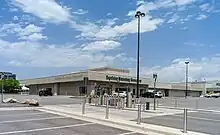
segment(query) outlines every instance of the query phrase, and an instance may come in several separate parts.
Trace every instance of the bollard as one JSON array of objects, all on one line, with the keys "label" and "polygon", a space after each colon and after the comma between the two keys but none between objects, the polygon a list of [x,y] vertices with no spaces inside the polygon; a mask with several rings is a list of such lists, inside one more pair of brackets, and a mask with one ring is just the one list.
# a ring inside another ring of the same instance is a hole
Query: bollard
[{"label": "bollard", "polygon": [[143,109],[142,109],[144,113],[145,109],[145,104],[143,102]]},{"label": "bollard", "polygon": [[196,99],[196,109],[198,109],[198,99]]},{"label": "bollard", "polygon": [[138,111],[137,124],[140,124],[141,122],[141,104],[138,104]]},{"label": "bollard", "polygon": [[121,98],[121,109],[124,109],[124,98]]},{"label": "bollard", "polygon": [[85,108],[86,100],[86,96],[82,102],[82,114],[85,114]]},{"label": "bollard", "polygon": [[134,108],[136,108],[136,98],[134,98]]},{"label": "bollard", "polygon": [[184,117],[183,130],[184,133],[187,133],[187,110],[188,109],[184,108]]},{"label": "bollard", "polygon": [[118,99],[117,103],[118,107],[117,105],[118,109],[120,109],[120,105],[121,99],[120,101],[120,96],[118,94]]},{"label": "bollard", "polygon": [[175,108],[177,108],[177,100],[175,98]]},{"label": "bollard", "polygon": [[118,108],[116,107],[117,101],[116,100],[116,96],[114,96],[114,108]]},{"label": "bollard", "polygon": [[159,107],[159,99],[157,99],[157,107]]},{"label": "bollard", "polygon": [[109,96],[107,94],[106,99],[106,114],[105,119],[109,119]]}]

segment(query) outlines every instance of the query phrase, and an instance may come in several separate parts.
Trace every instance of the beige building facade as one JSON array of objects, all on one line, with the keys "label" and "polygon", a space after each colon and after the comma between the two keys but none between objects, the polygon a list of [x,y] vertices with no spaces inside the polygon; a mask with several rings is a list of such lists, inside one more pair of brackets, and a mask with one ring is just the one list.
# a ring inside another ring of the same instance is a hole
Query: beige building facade
[{"label": "beige building facade", "polygon": [[[38,94],[39,90],[46,88],[51,88],[54,95],[71,95],[76,96],[93,93],[100,94],[108,93],[109,94],[120,91],[131,91],[135,96],[137,92],[136,87],[136,77],[128,75],[130,74],[129,70],[125,69],[121,69],[105,67],[100,68],[90,69],[84,71],[73,73],[66,74],[47,77],[37,78],[32,79],[20,80],[20,83],[29,87],[30,89],[30,94]],[[178,97],[185,96],[185,83],[164,83],[156,82],[156,90],[162,91],[164,94],[164,96]],[[140,94],[145,92],[154,90],[152,78],[140,78],[140,82],[139,91]],[[188,88],[188,96],[200,96],[204,92],[204,88],[202,84],[193,84],[189,83]]]}]

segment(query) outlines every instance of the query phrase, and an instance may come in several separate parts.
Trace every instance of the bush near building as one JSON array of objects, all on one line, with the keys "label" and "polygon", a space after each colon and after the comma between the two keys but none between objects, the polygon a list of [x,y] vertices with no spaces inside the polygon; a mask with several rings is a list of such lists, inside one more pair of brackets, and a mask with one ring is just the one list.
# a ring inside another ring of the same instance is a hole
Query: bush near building
[{"label": "bush near building", "polygon": [[[3,83],[4,85],[4,93],[18,93],[19,91],[17,90],[21,89],[19,81],[15,79],[6,79],[2,80],[5,82]],[[2,87],[2,81],[1,79],[0,82],[0,90]]]}]

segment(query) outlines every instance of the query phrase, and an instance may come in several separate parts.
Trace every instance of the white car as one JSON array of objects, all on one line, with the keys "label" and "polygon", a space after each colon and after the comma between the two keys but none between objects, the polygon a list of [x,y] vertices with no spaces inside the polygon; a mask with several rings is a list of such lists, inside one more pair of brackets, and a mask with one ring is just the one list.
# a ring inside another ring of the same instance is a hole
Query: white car
[{"label": "white car", "polygon": [[220,93],[214,93],[210,95],[211,97],[215,98],[219,98],[220,97]]},{"label": "white car", "polygon": [[163,93],[161,91],[157,91],[155,94],[155,97],[160,98],[164,97],[163,96]]},{"label": "white car", "polygon": [[120,91],[118,94],[117,92],[112,95],[118,96],[119,94],[119,97],[126,97],[127,95],[126,91]]}]

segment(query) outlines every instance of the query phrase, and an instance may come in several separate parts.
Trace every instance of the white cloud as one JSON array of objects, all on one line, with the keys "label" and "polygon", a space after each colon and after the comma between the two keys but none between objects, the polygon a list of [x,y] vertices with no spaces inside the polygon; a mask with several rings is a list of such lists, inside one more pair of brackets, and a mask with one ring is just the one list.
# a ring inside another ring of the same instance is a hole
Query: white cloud
[{"label": "white cloud", "polygon": [[199,6],[202,11],[206,11],[210,9],[210,4],[208,3],[204,3],[206,4],[202,4]]},{"label": "white cloud", "polygon": [[82,9],[78,9],[77,11],[71,13],[78,15],[82,15],[87,13],[89,12]]},{"label": "white cloud", "polygon": [[183,27],[179,29],[183,30],[187,30],[189,28],[187,27]]},{"label": "white cloud", "polygon": [[26,36],[22,36],[18,39],[33,41],[37,41],[40,40],[47,39],[47,36],[42,35],[44,34],[38,33],[34,33]]},{"label": "white cloud", "polygon": [[206,45],[204,44],[192,42],[185,42],[187,43],[183,43],[188,46],[199,47],[204,47]]},{"label": "white cloud", "polygon": [[[88,24],[91,26],[85,25],[78,26],[80,25],[77,25],[73,27],[80,29],[78,30],[82,31],[82,32],[80,36],[85,37],[101,40],[108,39],[113,39],[118,37],[125,36],[129,34],[136,33],[137,31],[137,19],[132,19],[132,20],[123,24],[119,25],[111,26],[108,24],[100,27],[94,24]],[[153,31],[158,28],[158,26],[164,21],[161,19],[152,19],[152,17],[150,16],[146,16],[141,19],[141,32],[146,32]],[[77,26],[79,27],[76,27]]]},{"label": "white cloud", "polygon": [[82,50],[82,48],[71,45],[58,45],[44,44],[36,42],[31,42],[27,41],[23,42],[9,42],[1,40],[0,41],[0,57],[3,59],[8,61],[8,63],[4,63],[4,64],[8,64],[20,66],[44,67],[96,67],[110,65],[114,64],[115,61],[118,61],[125,60],[126,55],[115,54],[117,55],[108,55],[104,53],[100,52],[96,52],[86,51]]},{"label": "white cloud", "polygon": [[31,40],[36,40],[34,41],[44,39],[48,38],[41,33],[44,28],[43,27],[39,27],[33,24],[26,25],[25,27],[24,27],[19,24],[11,23],[9,24],[4,24],[4,25],[0,27],[0,33],[5,33],[6,35],[9,34],[17,34],[15,35],[19,37],[18,39],[26,40],[24,39]]},{"label": "white cloud", "polygon": [[46,21],[55,23],[68,22],[70,21],[71,16],[68,9],[64,7],[63,7],[57,3],[56,2],[55,0],[11,0],[11,4],[18,8],[22,9],[24,12],[33,14],[38,17]]},{"label": "white cloud", "polygon": [[178,15],[174,14],[171,19],[166,22],[169,23],[173,23],[177,21],[180,17]]},{"label": "white cloud", "polygon": [[[196,80],[201,81],[205,79],[208,80],[215,80],[220,79],[220,56],[218,55],[216,55],[212,57],[205,57],[196,60],[187,58],[181,58],[173,60],[171,64],[163,67],[159,66],[151,67],[152,68],[142,67],[141,70],[141,75],[147,77],[153,76],[151,75],[156,72],[158,75],[158,77],[159,81],[166,82],[181,82],[185,81],[185,71],[186,67],[185,65],[185,61],[189,61],[189,81],[194,81]],[[134,70],[133,68],[133,74],[135,74]]]},{"label": "white cloud", "polygon": [[15,21],[19,20],[18,16],[14,16],[13,19]]},{"label": "white cloud", "polygon": [[27,25],[25,28],[21,29],[23,28],[17,29],[15,29],[16,33],[17,31],[20,36],[24,36],[29,35],[35,33],[39,33],[43,31],[41,30],[45,29],[43,27],[39,27],[33,24],[31,24]]},{"label": "white cloud", "polygon": [[209,16],[202,14],[201,14],[195,19],[199,20],[203,20],[207,18]]},{"label": "white cloud", "polygon": [[107,12],[107,16],[111,16],[113,14],[109,12],[108,14]]},{"label": "white cloud", "polygon": [[109,40],[105,40],[103,41],[97,41],[84,45],[83,46],[83,50],[92,51],[106,51],[118,48],[119,46],[120,48],[121,43],[114,41]]},{"label": "white cloud", "polygon": [[137,6],[141,5],[145,3],[144,0],[141,0],[137,1],[137,5],[136,3]]},{"label": "white cloud", "polygon": [[175,0],[177,6],[178,4],[179,6],[182,5],[190,4],[198,0]]}]

